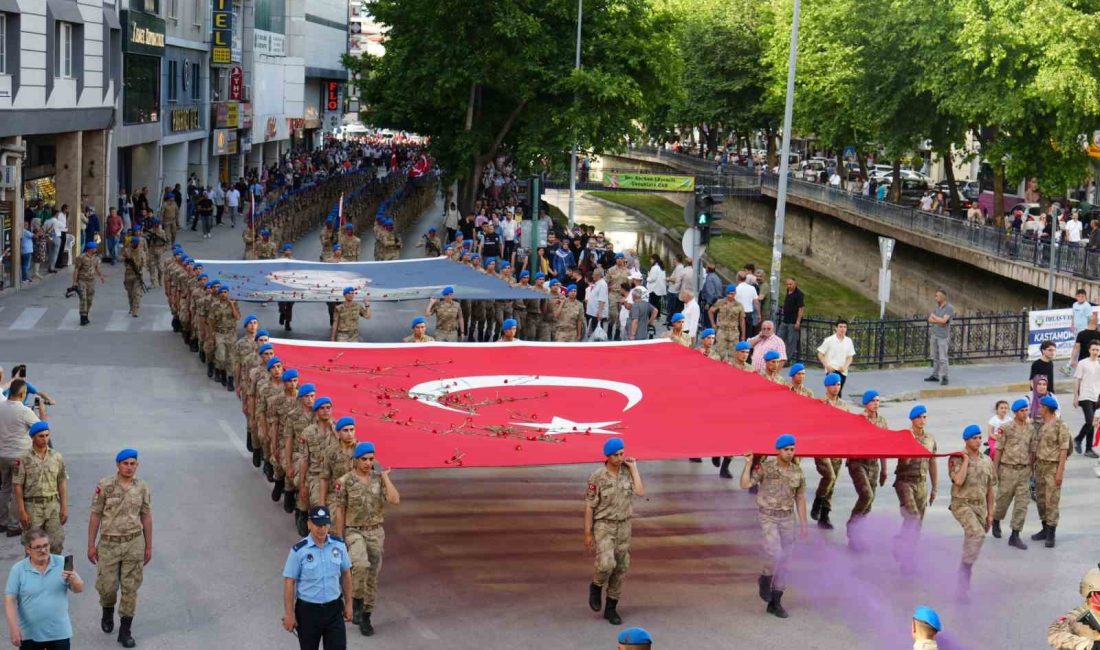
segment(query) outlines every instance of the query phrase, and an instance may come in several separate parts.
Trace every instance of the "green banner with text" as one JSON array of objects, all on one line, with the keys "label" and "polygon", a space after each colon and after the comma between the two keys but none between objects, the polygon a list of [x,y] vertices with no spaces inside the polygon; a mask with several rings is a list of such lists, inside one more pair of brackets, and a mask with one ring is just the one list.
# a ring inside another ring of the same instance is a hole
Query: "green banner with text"
[{"label": "green banner with text", "polygon": [[633,173],[605,172],[603,176],[603,185],[608,188],[621,189],[680,192],[693,192],[695,188],[695,178],[691,176]]}]

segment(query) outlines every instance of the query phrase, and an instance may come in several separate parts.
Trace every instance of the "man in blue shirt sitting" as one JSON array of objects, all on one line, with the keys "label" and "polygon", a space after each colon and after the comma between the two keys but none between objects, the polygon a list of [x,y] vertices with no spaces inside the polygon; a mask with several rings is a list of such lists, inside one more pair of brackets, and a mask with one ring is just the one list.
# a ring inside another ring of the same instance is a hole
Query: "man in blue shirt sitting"
[{"label": "man in blue shirt sitting", "polygon": [[351,591],[351,563],[345,543],[340,537],[329,535],[330,515],[328,507],[316,506],[310,510],[308,525],[310,534],[291,548],[284,569],[284,608],[283,627],[288,631],[297,631],[301,650],[318,650],[323,639],[325,650],[346,650],[345,621],[351,621],[353,614]]}]

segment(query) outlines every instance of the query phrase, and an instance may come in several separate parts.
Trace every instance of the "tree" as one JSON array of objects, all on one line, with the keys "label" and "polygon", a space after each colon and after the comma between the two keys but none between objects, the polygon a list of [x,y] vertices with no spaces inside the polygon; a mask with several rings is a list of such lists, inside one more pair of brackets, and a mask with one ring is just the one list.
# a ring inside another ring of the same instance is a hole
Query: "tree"
[{"label": "tree", "polygon": [[577,3],[573,0],[378,0],[370,7],[376,19],[388,27],[385,57],[347,62],[348,67],[359,71],[367,116],[372,123],[414,131],[431,137],[431,153],[453,178],[463,182],[460,200],[468,208],[474,200],[482,169],[501,152],[513,154],[521,172],[545,166],[562,166],[563,155],[576,140],[582,150],[600,152],[621,146],[624,136],[638,132],[637,120],[669,94],[676,75],[671,16],[645,0],[587,0],[583,22],[582,69],[573,70]]}]

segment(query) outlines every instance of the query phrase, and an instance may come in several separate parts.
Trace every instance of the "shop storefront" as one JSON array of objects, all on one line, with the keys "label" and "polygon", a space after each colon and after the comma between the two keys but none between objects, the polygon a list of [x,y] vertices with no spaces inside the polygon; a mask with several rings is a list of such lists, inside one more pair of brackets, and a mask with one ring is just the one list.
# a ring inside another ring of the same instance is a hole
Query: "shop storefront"
[{"label": "shop storefront", "polygon": [[160,196],[161,164],[159,144],[162,137],[162,63],[165,51],[165,21],[154,13],[130,9],[120,11],[123,29],[122,48],[123,80],[121,98],[121,127],[116,130],[115,142],[118,148],[118,184],[120,189],[128,189],[132,193],[148,187],[151,202],[156,205]]}]

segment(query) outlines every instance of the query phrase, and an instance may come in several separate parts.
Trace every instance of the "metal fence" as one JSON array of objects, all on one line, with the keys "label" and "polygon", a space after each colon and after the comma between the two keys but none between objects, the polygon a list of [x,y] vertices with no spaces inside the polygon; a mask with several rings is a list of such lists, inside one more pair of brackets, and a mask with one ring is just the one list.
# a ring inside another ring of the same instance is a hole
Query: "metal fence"
[{"label": "metal fence", "polygon": [[[930,325],[924,317],[915,317],[910,319],[850,321],[846,335],[852,339],[857,352],[853,364],[859,366],[879,366],[924,363],[930,361]],[[949,355],[950,361],[971,361],[993,359],[1026,359],[1028,339],[1027,312],[998,314],[957,317],[951,321]],[[803,318],[801,324],[798,360],[815,360],[817,348],[823,340],[834,333],[834,321],[815,318]]]}]

